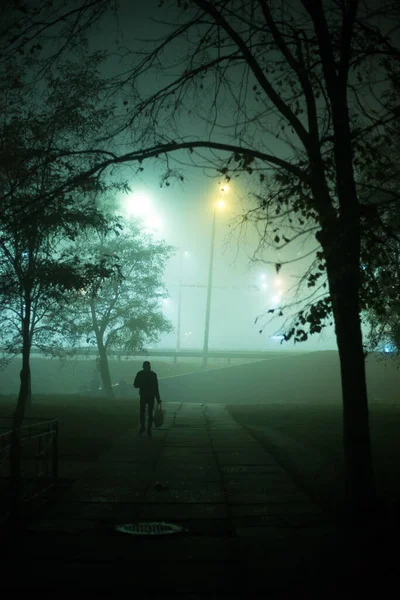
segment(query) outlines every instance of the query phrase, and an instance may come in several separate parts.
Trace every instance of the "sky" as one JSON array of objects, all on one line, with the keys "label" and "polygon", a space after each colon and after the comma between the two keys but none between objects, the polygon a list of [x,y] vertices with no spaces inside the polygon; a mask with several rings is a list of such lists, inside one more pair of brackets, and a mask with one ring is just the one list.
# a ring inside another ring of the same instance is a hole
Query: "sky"
[{"label": "sky", "polygon": [[[140,176],[133,176],[133,170],[127,166],[122,169],[121,176],[127,180],[132,189],[130,194],[120,200],[126,207],[127,218],[142,218],[158,239],[163,239],[176,248],[176,253],[167,264],[164,281],[171,296],[162,308],[176,328],[178,309],[178,285],[181,278],[182,301],[181,306],[182,333],[181,347],[199,348],[203,345],[207,281],[209,265],[213,206],[221,197],[222,181],[199,168],[180,166],[184,179],[183,183],[171,182],[170,187],[160,187],[161,165],[154,161],[142,165],[144,169]],[[258,238],[255,231],[248,230],[246,240],[239,239],[234,227],[235,218],[248,204],[248,180],[240,178],[232,181],[224,197],[225,207],[217,212],[209,347],[221,349],[293,349],[292,342],[282,345],[271,336],[281,333],[282,319],[265,326],[263,333],[259,333],[266,320],[265,311],[278,305],[277,294],[291,288],[300,272],[296,264],[286,267],[281,271],[278,283],[276,274],[270,265],[251,266],[250,261],[256,247]],[[162,36],[169,26],[154,23],[154,15],[165,20],[165,12],[158,8],[158,2],[151,0],[145,3],[138,3],[121,0],[118,21],[111,17],[97,26],[90,39],[92,50],[107,47],[112,55],[118,46],[142,47],[145,39]],[[315,337],[308,343],[295,346],[310,350],[337,348],[331,328],[321,336]],[[176,347],[176,332],[161,338],[159,347]],[[114,55],[106,66],[108,72],[122,68],[119,59]],[[265,260],[277,261],[287,258],[269,253]],[[180,252],[184,252],[182,269],[180,273]],[[296,256],[299,249],[295,248],[291,252]],[[156,81],[149,81],[148,85],[157,85]],[[181,156],[182,160],[187,162],[187,156]]]}]

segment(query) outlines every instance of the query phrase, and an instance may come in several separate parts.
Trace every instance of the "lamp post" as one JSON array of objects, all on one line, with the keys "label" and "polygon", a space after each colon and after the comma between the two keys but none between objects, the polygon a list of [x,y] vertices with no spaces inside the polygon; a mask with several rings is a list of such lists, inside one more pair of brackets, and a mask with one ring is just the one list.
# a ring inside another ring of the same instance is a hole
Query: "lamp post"
[{"label": "lamp post", "polygon": [[[183,254],[186,256],[188,254],[186,250],[184,254],[181,249],[180,252],[180,262],[179,271],[178,294],[177,319],[177,326],[176,349],[176,353],[180,351],[181,329],[181,319],[182,297],[182,288],[183,266]],[[176,354],[174,362],[177,363],[177,354]]]},{"label": "lamp post", "polygon": [[[203,361],[202,365],[205,369],[207,365],[207,359],[209,339],[209,331],[211,307],[212,287],[213,276],[214,258],[215,235],[216,225],[216,208],[218,207],[222,208],[225,204],[223,200],[219,200],[215,206],[214,204],[213,213],[212,228],[211,239],[210,258],[208,276],[206,308],[204,340],[203,349]],[[226,186],[220,189],[223,193],[227,189]]]}]

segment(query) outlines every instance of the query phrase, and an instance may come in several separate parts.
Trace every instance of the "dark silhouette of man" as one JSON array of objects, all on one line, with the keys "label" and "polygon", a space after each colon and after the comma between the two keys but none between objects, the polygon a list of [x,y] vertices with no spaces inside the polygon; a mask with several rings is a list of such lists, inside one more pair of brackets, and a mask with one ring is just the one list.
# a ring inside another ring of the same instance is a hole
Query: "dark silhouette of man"
[{"label": "dark silhouette of man", "polygon": [[140,418],[141,426],[139,432],[141,435],[145,430],[145,420],[146,404],[148,411],[148,418],[147,435],[151,438],[151,433],[153,421],[154,400],[156,399],[159,405],[161,401],[159,390],[157,374],[151,370],[151,365],[149,361],[143,361],[143,370],[138,372],[134,380],[133,386],[139,389],[140,399]]}]

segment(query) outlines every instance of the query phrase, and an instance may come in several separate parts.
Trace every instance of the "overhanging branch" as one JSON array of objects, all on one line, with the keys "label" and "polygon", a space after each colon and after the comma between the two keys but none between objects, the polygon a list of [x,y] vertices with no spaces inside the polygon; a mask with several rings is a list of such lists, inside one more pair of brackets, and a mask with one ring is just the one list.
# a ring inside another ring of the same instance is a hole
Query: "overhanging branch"
[{"label": "overhanging branch", "polygon": [[65,152],[63,156],[72,156],[96,154],[109,157],[105,160],[100,161],[91,168],[77,176],[70,179],[62,186],[56,189],[52,190],[51,195],[56,195],[63,190],[79,185],[81,182],[97,173],[101,172],[113,165],[129,162],[142,162],[148,159],[157,157],[161,154],[169,154],[173,152],[203,148],[218,150],[229,153],[243,156],[270,164],[287,171],[305,182],[307,181],[307,175],[306,171],[284,159],[278,157],[264,152],[249,148],[223,143],[208,141],[190,141],[178,142],[173,141],[163,144],[159,144],[146,149],[141,149],[136,151],[110,157],[110,153],[97,150],[87,150],[72,152]]}]

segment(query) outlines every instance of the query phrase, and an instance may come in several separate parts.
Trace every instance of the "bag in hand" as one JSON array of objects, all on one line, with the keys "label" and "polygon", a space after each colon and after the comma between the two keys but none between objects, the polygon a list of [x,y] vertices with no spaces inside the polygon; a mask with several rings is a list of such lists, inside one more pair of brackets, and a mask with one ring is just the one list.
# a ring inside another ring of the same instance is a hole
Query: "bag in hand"
[{"label": "bag in hand", "polygon": [[155,427],[157,428],[162,426],[164,421],[164,412],[161,407],[161,404],[157,404],[157,405],[154,411],[153,420]]}]

